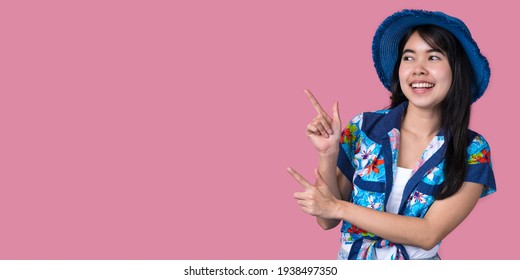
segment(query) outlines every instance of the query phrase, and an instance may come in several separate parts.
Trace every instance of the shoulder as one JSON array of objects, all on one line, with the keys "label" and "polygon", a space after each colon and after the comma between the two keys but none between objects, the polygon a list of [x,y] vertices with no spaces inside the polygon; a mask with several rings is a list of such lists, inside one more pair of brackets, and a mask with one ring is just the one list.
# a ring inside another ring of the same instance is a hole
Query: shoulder
[{"label": "shoulder", "polygon": [[472,130],[469,130],[469,132],[468,153],[473,152],[477,150],[481,150],[485,148],[489,149],[489,145],[488,141],[484,138],[484,136]]},{"label": "shoulder", "polygon": [[342,134],[340,137],[340,144],[347,144],[351,145],[356,142],[359,138],[359,136],[363,123],[364,113],[361,113],[354,116],[345,127],[342,132]]},{"label": "shoulder", "polygon": [[481,196],[482,197],[486,196],[496,191],[496,185],[491,159],[491,152],[489,144],[483,136],[476,132],[469,130],[469,138],[467,150],[467,167],[466,176],[464,181],[478,183],[485,186]]},{"label": "shoulder", "polygon": [[371,138],[374,136],[373,133],[375,133],[381,129],[384,129],[385,125],[381,126],[381,124],[386,123],[383,121],[388,114],[392,110],[386,109],[382,110],[363,112],[358,114],[353,117],[344,129],[349,133],[360,133],[362,132]]},{"label": "shoulder", "polygon": [[490,163],[490,146],[487,140],[480,134],[472,130],[469,130],[469,138],[467,150],[468,160],[468,164],[473,164]]},{"label": "shoulder", "polygon": [[363,112],[356,115],[351,119],[347,126],[355,126],[360,129],[364,126],[369,126],[374,123],[376,123],[384,117],[390,110],[386,109],[384,110],[380,110],[367,112]]}]

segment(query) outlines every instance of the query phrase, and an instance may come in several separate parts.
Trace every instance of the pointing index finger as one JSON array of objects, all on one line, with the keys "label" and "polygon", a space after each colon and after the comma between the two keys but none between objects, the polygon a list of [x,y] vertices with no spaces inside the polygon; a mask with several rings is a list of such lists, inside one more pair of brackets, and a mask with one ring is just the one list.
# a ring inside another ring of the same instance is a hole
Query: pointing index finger
[{"label": "pointing index finger", "polygon": [[290,174],[299,184],[303,186],[306,190],[312,187],[312,186],[306,179],[293,169],[290,167],[287,168],[287,169]]},{"label": "pointing index finger", "polygon": [[304,90],[308,98],[317,112],[322,115],[328,117],[326,118],[330,118],[323,108],[321,106],[317,100],[311,92],[307,89]]}]

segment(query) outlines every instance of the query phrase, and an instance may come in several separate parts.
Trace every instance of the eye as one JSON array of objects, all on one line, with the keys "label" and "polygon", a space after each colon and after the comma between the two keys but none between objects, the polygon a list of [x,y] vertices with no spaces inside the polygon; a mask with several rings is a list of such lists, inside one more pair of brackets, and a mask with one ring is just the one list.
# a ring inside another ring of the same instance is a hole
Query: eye
[{"label": "eye", "polygon": [[409,56],[403,56],[402,59],[402,61],[409,61],[413,60],[413,58]]},{"label": "eye", "polygon": [[433,60],[438,60],[442,59],[438,56],[430,56],[430,58],[428,59]]}]

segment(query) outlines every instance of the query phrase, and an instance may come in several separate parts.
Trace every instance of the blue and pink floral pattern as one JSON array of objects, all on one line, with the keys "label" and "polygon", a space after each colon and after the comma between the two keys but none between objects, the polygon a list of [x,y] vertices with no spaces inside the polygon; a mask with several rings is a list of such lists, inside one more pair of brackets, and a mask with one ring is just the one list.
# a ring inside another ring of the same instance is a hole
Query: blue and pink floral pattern
[{"label": "blue and pink floral pattern", "polygon": [[[385,201],[392,188],[391,182],[387,182],[387,173],[389,168],[394,180],[397,167],[397,160],[399,148],[400,130],[400,121],[407,103],[391,110],[383,110],[370,113],[363,113],[356,116],[350,121],[344,130],[340,139],[341,150],[338,166],[353,183],[353,188],[351,200],[354,204],[366,207],[381,212],[385,211]],[[413,189],[409,189],[399,213],[406,216],[423,218],[430,207],[435,201],[435,195],[440,189],[444,181],[444,163],[443,154],[445,150],[445,137],[442,131],[433,138],[423,153],[415,168],[411,180]],[[468,156],[467,160],[468,164],[465,181],[481,183],[486,186],[481,196],[488,195],[496,191],[494,176],[492,171],[489,145],[482,136],[470,130],[473,139],[467,150]],[[396,247],[392,259],[402,259],[406,257],[400,245],[383,239],[343,220],[341,242],[349,248],[355,243],[359,242],[355,256],[349,256],[355,259],[372,259],[375,247]],[[341,259],[349,257],[343,249],[337,257]]]}]

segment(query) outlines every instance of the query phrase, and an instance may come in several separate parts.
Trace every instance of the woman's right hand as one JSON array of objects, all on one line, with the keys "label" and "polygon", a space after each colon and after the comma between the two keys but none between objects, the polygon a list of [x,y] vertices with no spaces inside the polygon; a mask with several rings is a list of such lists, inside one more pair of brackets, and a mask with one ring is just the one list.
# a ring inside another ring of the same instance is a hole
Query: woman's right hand
[{"label": "woman's right hand", "polygon": [[304,91],[318,114],[307,126],[306,133],[314,146],[321,155],[331,155],[339,153],[339,141],[341,134],[341,122],[339,114],[339,107],[338,102],[334,103],[332,118],[328,115],[311,92],[307,89]]}]

